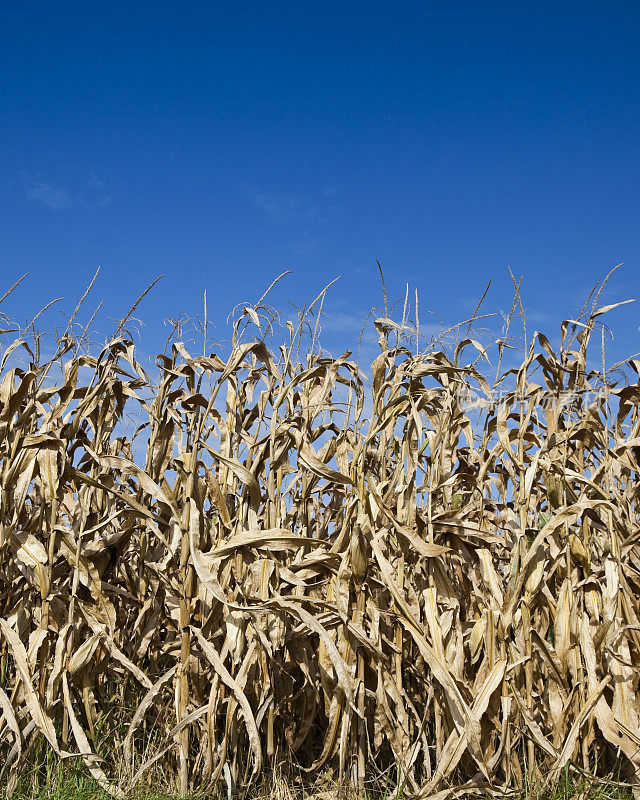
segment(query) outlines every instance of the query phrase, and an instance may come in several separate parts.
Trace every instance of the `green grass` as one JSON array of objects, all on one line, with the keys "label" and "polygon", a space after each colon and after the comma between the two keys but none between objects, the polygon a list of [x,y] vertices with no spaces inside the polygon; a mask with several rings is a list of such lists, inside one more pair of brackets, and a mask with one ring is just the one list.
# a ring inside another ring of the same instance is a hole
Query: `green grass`
[{"label": "green grass", "polygon": [[[113,797],[101,788],[94,779],[88,776],[80,760],[76,761],[71,760],[63,764],[59,764],[49,769],[42,769],[22,773],[12,796],[12,800],[113,800]],[[177,800],[177,795],[143,786],[126,795],[128,800]],[[211,794],[207,795],[194,793],[189,800],[220,800],[221,794]]]},{"label": "green grass", "polygon": [[[22,772],[12,795],[13,800],[112,800],[112,796],[106,792],[87,774],[79,760],[68,760],[64,762],[42,764],[36,769]],[[610,781],[596,780],[568,768],[554,790],[537,791],[535,788],[508,796],[516,800],[633,800],[632,792],[620,783],[617,776],[611,776]],[[317,800],[358,800],[351,789],[345,791],[326,789],[315,794],[305,794],[292,787],[284,787],[281,782],[255,789],[252,793],[240,795],[236,800]],[[216,793],[194,792],[187,798],[179,798],[178,794],[165,789],[143,786],[125,794],[125,800],[226,800],[226,794],[223,790]],[[387,800],[387,792],[376,793],[377,800]],[[373,795],[367,794],[359,800],[373,800]],[[477,795],[476,800],[489,800],[488,796]],[[6,792],[6,786],[1,786],[2,794]],[[402,800],[401,794],[396,800]]]}]

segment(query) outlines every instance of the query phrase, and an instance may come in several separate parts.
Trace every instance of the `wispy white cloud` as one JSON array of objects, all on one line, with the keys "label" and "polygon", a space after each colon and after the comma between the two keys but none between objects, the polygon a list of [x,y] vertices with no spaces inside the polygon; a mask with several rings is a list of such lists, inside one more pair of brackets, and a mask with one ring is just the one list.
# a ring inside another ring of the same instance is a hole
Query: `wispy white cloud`
[{"label": "wispy white cloud", "polygon": [[112,199],[110,196],[105,196],[98,199],[91,203],[87,204],[87,207],[91,209],[101,208],[106,206],[110,204]]},{"label": "wispy white cloud", "polygon": [[332,189],[326,189],[314,195],[302,196],[285,192],[274,192],[248,185],[240,187],[247,198],[255,207],[261,210],[271,223],[279,227],[285,227],[294,235],[290,245],[293,251],[300,254],[307,253],[317,248],[322,242],[325,229],[340,209],[336,200],[337,192]]},{"label": "wispy white cloud", "polygon": [[321,326],[324,331],[341,332],[339,333],[361,331],[367,314],[360,315],[341,312],[329,314],[321,320]]},{"label": "wispy white cloud", "polygon": [[[37,202],[54,211],[59,212],[77,208],[81,208],[90,210],[104,207],[111,202],[111,197],[106,193],[107,186],[105,182],[91,173],[88,179],[78,180],[78,175],[74,181],[70,176],[68,181],[52,181],[28,175],[23,174],[21,182],[24,195],[30,200]],[[75,189],[66,188],[70,185],[74,185]]]},{"label": "wispy white cloud", "polygon": [[280,224],[290,221],[295,215],[300,208],[300,201],[293,196],[285,193],[271,193],[257,190],[251,187],[244,187],[245,194],[254,205],[259,208],[274,222]]},{"label": "wispy white cloud", "polygon": [[49,183],[42,181],[34,181],[26,183],[25,190],[28,198],[39,202],[53,210],[58,211],[70,208],[77,204],[68,192]]},{"label": "wispy white cloud", "polygon": [[[359,335],[364,325],[365,339],[377,343],[377,334],[374,327],[375,315],[370,316],[365,325],[366,313],[361,314],[344,312],[336,312],[324,315],[321,324],[322,331],[326,333],[338,333],[346,336]],[[421,321],[419,328],[421,347],[432,340],[440,340],[448,326],[443,324]],[[410,322],[404,332],[404,336],[415,339],[415,326]],[[445,334],[443,341],[449,343],[455,339],[455,331]]]},{"label": "wispy white cloud", "polygon": [[526,321],[535,325],[549,325],[559,320],[558,315],[555,315],[535,309],[526,309]]}]

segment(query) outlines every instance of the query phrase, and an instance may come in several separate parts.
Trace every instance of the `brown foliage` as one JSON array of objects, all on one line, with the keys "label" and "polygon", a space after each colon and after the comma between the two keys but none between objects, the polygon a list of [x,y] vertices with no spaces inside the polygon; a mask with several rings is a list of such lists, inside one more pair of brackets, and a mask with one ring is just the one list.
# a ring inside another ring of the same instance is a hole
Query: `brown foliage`
[{"label": "brown foliage", "polygon": [[[640,382],[616,384],[604,371],[587,369],[587,342],[602,310],[594,310],[581,326],[565,324],[557,353],[543,334],[534,334],[519,366],[490,382],[479,372],[480,344],[467,338],[449,349],[408,350],[387,317],[376,320],[381,350],[365,378],[349,356],[296,358],[300,331],[270,350],[262,336],[242,342],[241,331],[247,323],[264,325],[257,308],[239,314],[229,355],[191,356],[180,341],[157,359],[158,379],[150,380],[123,329],[97,356],[80,354],[67,331],[49,362],[24,368],[3,366],[0,385],[0,637],[2,644],[0,746],[5,772],[13,775],[37,737],[58,753],[81,753],[93,775],[115,794],[113,753],[121,752],[136,783],[153,763],[176,767],[182,784],[243,786],[272,768],[313,781],[326,771],[357,784],[384,779],[412,794],[517,787],[534,778],[553,781],[568,763],[604,771],[621,755],[633,783],[640,763],[638,686],[640,650],[638,480]],[[595,390],[605,394],[597,406],[539,405],[543,394]],[[486,397],[508,385],[509,393],[479,417],[462,402],[465,386]]]}]

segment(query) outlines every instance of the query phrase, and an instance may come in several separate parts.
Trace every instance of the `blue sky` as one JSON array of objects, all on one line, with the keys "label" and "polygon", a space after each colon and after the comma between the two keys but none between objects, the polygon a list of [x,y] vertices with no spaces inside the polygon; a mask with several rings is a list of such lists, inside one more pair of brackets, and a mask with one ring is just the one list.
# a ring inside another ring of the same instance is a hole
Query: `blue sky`
[{"label": "blue sky", "polygon": [[[206,288],[210,317],[220,325],[235,303],[254,299],[285,268],[294,272],[275,289],[272,300],[281,308],[313,298],[327,281],[342,276],[327,297],[327,339],[335,349],[354,332],[371,306],[381,302],[376,259],[382,262],[391,296],[403,296],[406,281],[419,291],[421,312],[432,310],[451,323],[465,317],[492,278],[486,311],[508,309],[512,294],[507,265],[523,276],[530,326],[554,331],[562,318],[573,315],[593,283],[619,262],[626,262],[610,282],[606,302],[640,296],[640,56],[640,6],[630,2],[564,2],[559,3],[301,2],[12,3],[3,8],[0,36],[0,275],[5,285],[28,270],[30,276],[10,299],[8,309],[25,320],[51,297],[61,295],[71,308],[98,265],[103,267],[94,291],[108,315],[121,316],[138,293],[161,272],[165,276],[140,306],[150,351],[163,334],[162,320],[183,311],[197,314]],[[629,304],[611,315],[619,357],[640,349],[637,306]]]}]

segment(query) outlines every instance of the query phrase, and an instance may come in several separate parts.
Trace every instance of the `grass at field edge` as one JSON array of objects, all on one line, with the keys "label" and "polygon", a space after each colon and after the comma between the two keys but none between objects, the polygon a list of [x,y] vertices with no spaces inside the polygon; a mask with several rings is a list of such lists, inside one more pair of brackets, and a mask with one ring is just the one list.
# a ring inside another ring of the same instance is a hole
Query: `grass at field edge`
[{"label": "grass at field edge", "polygon": [[[58,764],[44,775],[40,772],[37,776],[26,771],[21,774],[11,795],[12,800],[112,800],[112,796],[102,789],[84,770],[81,765],[71,761],[64,764]],[[514,800],[633,800],[632,790],[620,785],[616,775],[611,777],[611,781],[595,780],[567,769],[563,777],[555,788],[538,791],[534,788],[508,796]],[[306,792],[297,787],[288,785],[280,779],[272,783],[234,796],[231,800],[386,800],[387,791],[367,792],[361,799],[350,789],[341,789],[337,786]],[[143,786],[125,793],[124,800],[180,800],[179,793],[170,789],[158,789],[148,786]],[[185,800],[228,800],[227,792],[222,789],[217,792],[194,791]],[[497,795],[484,795],[480,793],[476,797],[480,800],[486,800]],[[7,796],[7,787],[5,783],[0,787],[3,796]]]}]

